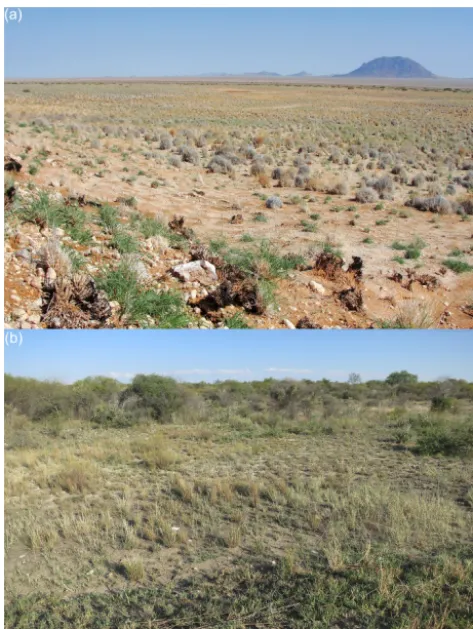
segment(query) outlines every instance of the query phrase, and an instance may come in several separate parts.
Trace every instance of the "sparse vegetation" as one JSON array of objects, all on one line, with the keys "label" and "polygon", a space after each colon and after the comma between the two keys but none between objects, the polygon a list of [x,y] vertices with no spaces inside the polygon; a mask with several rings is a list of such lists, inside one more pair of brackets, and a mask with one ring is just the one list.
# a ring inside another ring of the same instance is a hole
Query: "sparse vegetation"
[{"label": "sparse vegetation", "polygon": [[[307,325],[305,310],[310,324],[322,327],[371,327],[387,317],[386,298],[392,299],[395,310],[401,301],[416,301],[408,282],[418,283],[412,272],[423,280],[423,297],[449,303],[448,315],[435,317],[437,324],[451,329],[472,327],[466,296],[473,257],[468,226],[472,213],[471,120],[468,91],[386,86],[340,86],[267,83],[262,89],[250,79],[243,89],[225,81],[184,83],[134,82],[108,80],[101,82],[5,84],[6,145],[18,151],[6,165],[5,210],[5,274],[9,280],[5,300],[6,324],[12,327],[120,327],[142,325],[146,317],[130,324],[122,307],[107,309],[104,294],[99,316],[92,316],[86,301],[73,297],[56,317],[45,318],[46,303],[32,311],[45,291],[55,291],[54,280],[46,280],[47,267],[37,268],[35,255],[56,230],[58,241],[74,262],[66,281],[75,273],[95,281],[118,267],[123,257],[133,256],[144,286],[158,295],[168,291],[181,294],[189,327],[224,327],[237,311],[252,328]],[[269,281],[276,309],[251,308],[250,303],[221,293],[231,270],[222,268],[222,258],[209,244],[224,236],[230,249],[242,248],[241,259],[253,256],[253,265],[246,264],[248,279]],[[335,235],[346,270],[353,256],[362,258],[361,295],[370,295],[361,309],[347,311],[337,296],[344,288],[341,275],[330,277],[312,270],[312,250]],[[280,258],[292,256],[306,261],[282,276],[264,268],[272,264],[255,253],[262,240],[268,240]],[[215,266],[218,279],[209,284],[203,279],[178,280],[173,267],[200,260]],[[393,239],[410,245],[418,239],[429,247],[407,247],[395,255],[403,279],[391,284],[392,258],[388,251]],[[324,303],[306,302],[303,289],[313,280],[325,286]],[[457,273],[455,290],[449,290],[445,267]],[[426,276],[439,278],[434,285]],[[27,301],[19,305],[16,294]]]},{"label": "sparse vegetation", "polygon": [[[170,625],[177,628],[266,624],[304,628],[317,623],[327,628],[351,619],[353,626],[432,627],[432,618],[442,619],[444,628],[468,629],[471,617],[473,573],[470,560],[473,530],[471,485],[473,479],[472,384],[460,379],[424,383],[405,370],[380,381],[361,382],[355,376],[348,382],[277,381],[182,384],[161,376],[137,376],[127,385],[106,377],[88,378],[69,385],[5,376],[5,626],[9,629],[25,627]],[[28,581],[25,576],[21,555],[28,555]]]}]

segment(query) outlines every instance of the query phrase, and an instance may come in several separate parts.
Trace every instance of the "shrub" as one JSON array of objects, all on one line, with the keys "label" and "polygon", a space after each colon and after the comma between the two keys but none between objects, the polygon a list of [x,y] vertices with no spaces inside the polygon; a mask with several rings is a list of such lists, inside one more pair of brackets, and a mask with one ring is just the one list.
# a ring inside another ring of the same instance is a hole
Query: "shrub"
[{"label": "shrub", "polygon": [[468,215],[473,216],[473,196],[469,196],[459,200],[459,204],[465,214]]},{"label": "shrub", "polygon": [[329,194],[340,195],[344,195],[348,194],[349,190],[348,184],[344,181],[339,181],[327,186],[327,187],[325,191]]},{"label": "shrub", "polygon": [[429,211],[441,214],[447,214],[452,212],[452,204],[445,197],[438,195],[431,197],[416,197],[407,201],[405,204],[408,207],[412,207],[421,211]]},{"label": "shrub", "polygon": [[279,178],[279,187],[291,187],[293,186],[295,182],[295,178],[294,171],[292,170],[287,170],[282,172]]},{"label": "shrub", "polygon": [[163,422],[169,422],[172,418],[172,414],[181,408],[185,404],[184,387],[171,378],[157,375],[136,375],[132,382],[122,393],[120,397],[120,405],[122,405],[131,398],[136,398],[136,406],[150,411],[154,419]]},{"label": "shrub", "polygon": [[425,183],[425,177],[421,172],[413,177],[412,182],[411,180],[411,185],[415,187],[422,187]]},{"label": "shrub", "polygon": [[136,422],[136,418],[131,413],[120,407],[108,405],[101,405],[94,411],[90,418],[92,422],[108,428],[128,428]]},{"label": "shrub", "polygon": [[394,188],[393,181],[388,175],[380,178],[374,181],[372,187],[380,194],[381,198],[384,198],[392,193]]},{"label": "shrub", "polygon": [[431,412],[442,412],[451,411],[455,409],[458,401],[454,398],[442,396],[435,396],[431,402]]},{"label": "shrub", "polygon": [[461,424],[437,420],[420,429],[420,433],[417,439],[416,446],[416,450],[419,454],[431,456],[440,454],[447,456],[457,456],[464,457],[473,454],[473,430],[472,426],[465,423]]},{"label": "shrub", "polygon": [[258,176],[264,174],[266,174],[266,165],[264,161],[260,158],[258,158],[253,161],[250,168],[250,174],[253,176]]},{"label": "shrub", "polygon": [[162,133],[160,137],[160,144],[159,148],[162,150],[169,150],[173,145],[173,140],[172,136],[168,133]]},{"label": "shrub", "polygon": [[356,193],[355,200],[360,203],[372,203],[376,202],[379,198],[378,194],[374,189],[367,187],[361,187]]},{"label": "shrub", "polygon": [[234,169],[232,162],[228,159],[220,155],[216,155],[212,157],[212,158],[207,167],[211,172],[216,173],[229,174],[233,173]]},{"label": "shrub", "polygon": [[179,152],[182,157],[182,161],[190,163],[194,165],[198,165],[200,161],[198,151],[194,148],[193,148],[186,145],[180,148]]},{"label": "shrub", "polygon": [[271,187],[271,181],[268,175],[266,174],[260,174],[258,177],[258,182],[261,187],[266,188]]},{"label": "shrub", "polygon": [[283,203],[279,196],[271,196],[267,198],[265,204],[268,209],[279,209],[283,207]]}]

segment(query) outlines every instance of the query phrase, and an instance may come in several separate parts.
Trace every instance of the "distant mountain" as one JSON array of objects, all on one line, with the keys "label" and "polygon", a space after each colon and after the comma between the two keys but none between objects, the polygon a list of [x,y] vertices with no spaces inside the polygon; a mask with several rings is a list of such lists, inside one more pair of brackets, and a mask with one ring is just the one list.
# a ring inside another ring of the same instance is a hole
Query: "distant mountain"
[{"label": "distant mountain", "polygon": [[345,75],[335,75],[335,76],[360,78],[364,77],[369,78],[436,78],[436,76],[418,63],[408,58],[399,57],[381,57],[363,64],[355,70]]},{"label": "distant mountain", "polygon": [[313,76],[309,73],[304,71],[301,71],[301,72],[289,75],[287,76],[294,77],[304,77]]},{"label": "distant mountain", "polygon": [[261,72],[252,73],[246,72],[248,73],[244,73],[244,76],[272,76],[274,77],[283,76],[278,73],[265,71],[259,71]]}]

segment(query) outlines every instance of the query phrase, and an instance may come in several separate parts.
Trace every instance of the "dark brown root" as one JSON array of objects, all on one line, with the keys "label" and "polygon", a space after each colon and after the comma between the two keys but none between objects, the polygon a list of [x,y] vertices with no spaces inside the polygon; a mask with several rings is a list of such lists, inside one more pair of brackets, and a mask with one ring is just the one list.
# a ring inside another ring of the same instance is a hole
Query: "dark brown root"
[{"label": "dark brown root", "polygon": [[435,276],[427,274],[418,274],[413,270],[407,270],[405,277],[397,271],[387,278],[400,284],[404,288],[411,291],[413,283],[417,283],[429,290],[435,290],[440,286],[440,282]]},{"label": "dark brown root", "polygon": [[327,252],[320,252],[315,259],[314,269],[319,273],[332,280],[336,279],[342,271],[343,259],[333,253]]},{"label": "dark brown root", "polygon": [[296,325],[297,330],[298,329],[321,329],[321,326],[313,322],[308,318],[310,317],[305,317],[301,319],[300,319]]},{"label": "dark brown root", "polygon": [[350,287],[352,288],[345,289],[339,292],[338,295],[341,302],[348,310],[358,312],[362,311],[363,307],[363,299],[360,287]]},{"label": "dark brown root", "polygon": [[361,257],[357,256],[352,256],[352,262],[347,269],[347,273],[351,273],[356,281],[360,281],[362,277],[363,273],[362,271],[363,267],[363,261]]},{"label": "dark brown root", "polygon": [[42,320],[48,327],[69,329],[90,327],[91,321],[105,322],[112,314],[110,303],[104,291],[96,289],[95,282],[91,277],[84,275],[75,275],[71,278],[60,278],[55,281],[53,287],[44,291],[44,315]]},{"label": "dark brown root", "polygon": [[229,278],[220,283],[216,290],[200,301],[198,305],[205,314],[233,305],[243,307],[246,312],[254,314],[264,314],[266,307],[258,285],[256,281],[248,278],[241,281],[232,282]]},{"label": "dark brown root", "polygon": [[22,169],[22,165],[17,159],[12,156],[4,156],[4,171],[13,172],[18,172]]},{"label": "dark brown root", "polygon": [[194,231],[190,228],[184,227],[185,220],[183,216],[179,217],[175,215],[171,221],[167,224],[170,230],[181,235],[188,240],[190,240],[195,236]]}]

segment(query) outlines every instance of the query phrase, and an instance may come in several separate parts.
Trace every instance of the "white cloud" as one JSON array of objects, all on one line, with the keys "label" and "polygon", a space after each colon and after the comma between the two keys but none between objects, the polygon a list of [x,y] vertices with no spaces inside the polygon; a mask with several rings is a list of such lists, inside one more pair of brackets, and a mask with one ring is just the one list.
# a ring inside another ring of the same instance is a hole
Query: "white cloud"
[{"label": "white cloud", "polygon": [[120,381],[125,380],[131,380],[135,377],[136,373],[124,372],[111,372],[106,375],[109,377]]},{"label": "white cloud", "polygon": [[281,368],[271,367],[265,369],[266,372],[277,373],[283,373],[304,374],[308,374],[313,373],[313,370],[309,369],[291,368]]},{"label": "white cloud", "polygon": [[170,375],[243,375],[252,373],[250,369],[246,368],[247,369],[198,369],[178,370],[167,372]]}]

